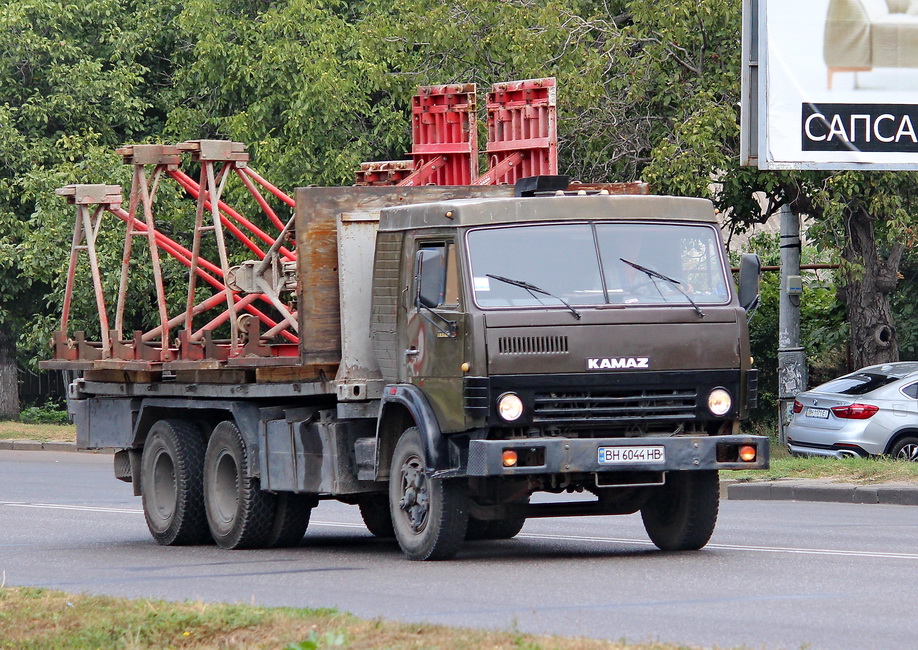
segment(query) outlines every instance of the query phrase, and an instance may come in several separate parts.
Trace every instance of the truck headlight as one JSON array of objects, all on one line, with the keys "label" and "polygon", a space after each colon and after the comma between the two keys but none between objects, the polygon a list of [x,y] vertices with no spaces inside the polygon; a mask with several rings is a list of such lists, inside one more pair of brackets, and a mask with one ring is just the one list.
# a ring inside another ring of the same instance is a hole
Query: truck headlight
[{"label": "truck headlight", "polygon": [[508,422],[512,422],[520,418],[523,412],[523,403],[520,397],[514,393],[505,393],[498,398],[497,405],[498,413],[502,419]]},{"label": "truck headlight", "polygon": [[712,414],[716,416],[722,416],[728,413],[732,406],[732,398],[729,392],[723,388],[715,388],[708,394],[708,407]]}]

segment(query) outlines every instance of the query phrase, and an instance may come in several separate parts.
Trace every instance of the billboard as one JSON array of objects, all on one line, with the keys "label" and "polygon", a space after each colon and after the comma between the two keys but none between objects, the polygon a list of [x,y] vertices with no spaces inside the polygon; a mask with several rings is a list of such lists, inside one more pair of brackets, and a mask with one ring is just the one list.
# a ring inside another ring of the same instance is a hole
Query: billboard
[{"label": "billboard", "polygon": [[745,0],[744,11],[743,163],[770,169],[918,169],[918,0]]}]

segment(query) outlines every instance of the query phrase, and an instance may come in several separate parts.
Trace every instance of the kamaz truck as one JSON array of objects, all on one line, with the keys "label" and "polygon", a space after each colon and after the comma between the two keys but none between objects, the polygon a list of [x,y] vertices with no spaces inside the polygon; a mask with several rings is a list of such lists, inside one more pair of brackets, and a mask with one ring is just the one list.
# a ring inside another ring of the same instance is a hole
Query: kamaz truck
[{"label": "kamaz truck", "polygon": [[[293,217],[265,255],[239,265],[222,252],[211,270],[200,258],[208,211],[219,221],[232,211],[218,200],[219,177],[205,174],[209,157],[233,158],[232,145],[203,140],[192,147],[200,167],[199,206],[191,250],[160,232],[138,198],[130,213],[121,209],[119,187],[75,185],[60,192],[79,208],[73,258],[94,250],[99,214],[86,206],[103,205],[128,223],[126,242],[139,238],[186,261],[193,279],[222,278],[211,298],[197,304],[192,280],[186,313],[163,320],[156,330],[124,336],[125,323],[102,320],[102,342],[66,334],[66,316],[48,367],[80,371],[69,393],[80,449],[114,451],[115,477],[133,484],[152,536],[163,545],[215,542],[226,549],[299,545],[314,507],[325,498],[356,504],[371,534],[395,538],[408,559],[450,559],[468,539],[512,539],[530,517],[640,514],[650,539],[662,550],[698,550],[709,541],[718,515],[719,471],[768,467],[768,439],[739,433],[739,423],[755,404],[757,388],[749,350],[746,320],[758,297],[758,258],[745,256],[735,287],[712,204],[705,199],[614,193],[614,186],[577,187],[558,177],[524,178],[512,186],[299,188]],[[137,145],[126,154],[135,164],[175,175],[174,151]],[[192,320],[219,303],[226,314],[196,330]],[[93,283],[102,292],[100,261],[90,254]],[[273,320],[249,308],[257,298],[273,308]],[[142,197],[149,176],[135,181],[134,194]],[[97,298],[101,317],[108,306]]]}]

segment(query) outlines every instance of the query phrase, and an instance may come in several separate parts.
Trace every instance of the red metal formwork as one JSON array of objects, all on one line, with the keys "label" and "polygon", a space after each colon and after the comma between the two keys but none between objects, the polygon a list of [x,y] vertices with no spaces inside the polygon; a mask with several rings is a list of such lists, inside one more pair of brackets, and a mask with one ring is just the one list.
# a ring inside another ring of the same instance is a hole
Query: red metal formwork
[{"label": "red metal formwork", "polygon": [[479,185],[498,184],[513,184],[520,178],[543,175],[557,175],[557,134],[556,85],[554,77],[498,83],[494,84],[486,100],[488,140],[487,146],[488,170],[474,183]]},{"label": "red metal formwork", "polygon": [[356,174],[356,186],[391,186],[396,185],[414,172],[414,160],[399,160],[397,161],[385,161],[363,162],[360,169]]},{"label": "red metal formwork", "polygon": [[[133,145],[117,150],[134,171],[128,211],[123,210],[119,186],[73,185],[57,191],[78,208],[60,333],[55,333],[55,359],[67,362],[107,363],[135,369],[174,364],[231,360],[258,366],[257,357],[294,357],[298,352],[297,315],[279,296],[292,288],[288,279],[296,260],[291,233],[293,218],[284,223],[270,205],[265,193],[292,207],[295,201],[247,167],[248,156],[242,143],[202,140],[176,145]],[[159,314],[159,325],[148,331],[133,332],[133,340],[124,340],[123,318],[133,242],[138,235],[148,241]],[[114,328],[109,331],[106,304],[101,285],[95,243],[104,212],[112,214],[127,224]],[[173,178],[196,202],[192,249],[188,249],[158,230],[153,208],[160,181]],[[68,322],[78,257],[83,250],[88,254],[99,314],[102,342],[88,343],[81,332],[75,333],[76,342],[68,338]],[[165,252],[189,269],[186,310],[169,318],[159,252]],[[272,231],[268,233],[220,199],[229,177],[237,176],[263,211]],[[257,258],[240,266],[230,267],[230,247],[241,245]],[[201,171],[198,183],[180,170],[181,153],[190,153]],[[214,236],[220,263],[214,264],[200,254],[204,236]],[[214,341],[212,333],[226,323],[230,329],[230,340]],[[206,285],[208,295],[198,302],[198,280]],[[170,332],[181,325],[185,328],[173,339]],[[194,318],[208,319],[195,329]]]},{"label": "red metal formwork", "polygon": [[401,186],[432,184],[437,185],[469,185],[478,177],[477,111],[477,93],[475,83],[449,85],[421,86],[412,100],[412,137],[413,145],[411,155],[414,162],[414,173],[397,184]]}]

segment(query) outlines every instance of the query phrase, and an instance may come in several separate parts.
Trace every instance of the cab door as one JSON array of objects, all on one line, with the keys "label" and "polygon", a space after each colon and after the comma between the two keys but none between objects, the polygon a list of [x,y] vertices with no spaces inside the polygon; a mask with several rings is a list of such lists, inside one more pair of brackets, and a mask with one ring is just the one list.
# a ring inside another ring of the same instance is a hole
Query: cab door
[{"label": "cab door", "polygon": [[464,429],[464,415],[462,399],[462,372],[465,326],[465,320],[456,245],[452,239],[416,240],[415,247],[413,281],[410,288],[406,326],[405,373],[406,381],[419,387],[425,394],[438,419],[441,428],[444,432],[457,431]]}]

